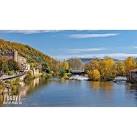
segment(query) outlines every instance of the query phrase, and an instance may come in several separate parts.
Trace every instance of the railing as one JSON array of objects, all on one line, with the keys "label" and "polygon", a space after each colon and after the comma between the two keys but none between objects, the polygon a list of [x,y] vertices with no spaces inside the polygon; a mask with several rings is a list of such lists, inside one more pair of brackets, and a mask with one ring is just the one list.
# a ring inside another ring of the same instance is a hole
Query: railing
[{"label": "railing", "polygon": [[27,73],[20,73],[20,74],[9,76],[4,76],[0,77],[0,80],[4,80],[13,79],[19,77],[20,77],[26,74]]}]

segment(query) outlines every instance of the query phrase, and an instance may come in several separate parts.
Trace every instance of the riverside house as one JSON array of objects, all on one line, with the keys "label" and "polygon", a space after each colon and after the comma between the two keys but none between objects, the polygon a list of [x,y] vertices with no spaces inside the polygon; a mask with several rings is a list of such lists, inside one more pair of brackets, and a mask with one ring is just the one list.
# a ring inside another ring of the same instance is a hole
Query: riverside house
[{"label": "riverside house", "polygon": [[137,69],[134,69],[130,71],[128,77],[128,81],[133,82],[133,83],[137,82]]}]

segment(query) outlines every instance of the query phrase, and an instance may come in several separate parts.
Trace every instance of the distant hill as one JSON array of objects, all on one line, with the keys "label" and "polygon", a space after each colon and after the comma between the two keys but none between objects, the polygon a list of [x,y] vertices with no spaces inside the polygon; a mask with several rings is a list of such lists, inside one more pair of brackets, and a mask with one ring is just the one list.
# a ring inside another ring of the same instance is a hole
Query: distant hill
[{"label": "distant hill", "polygon": [[[97,58],[80,58],[83,63],[86,64],[95,59],[99,59]],[[121,61],[122,60],[114,59],[115,62]]]},{"label": "distant hill", "polygon": [[90,62],[90,61],[94,59],[91,58],[80,58],[83,63],[86,64]]},{"label": "distant hill", "polygon": [[49,65],[52,63],[56,62],[56,60],[49,56],[27,45],[15,42],[8,41],[1,39],[0,40],[0,51],[1,53],[5,53],[10,52],[14,50],[18,51],[18,54],[26,58],[29,64],[30,63],[39,63],[39,64],[46,61]]}]

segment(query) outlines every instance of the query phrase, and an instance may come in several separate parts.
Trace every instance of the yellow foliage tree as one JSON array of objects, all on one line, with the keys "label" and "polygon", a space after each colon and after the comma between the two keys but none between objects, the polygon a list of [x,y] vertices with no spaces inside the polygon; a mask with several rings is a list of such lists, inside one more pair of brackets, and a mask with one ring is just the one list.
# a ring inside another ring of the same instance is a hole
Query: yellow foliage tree
[{"label": "yellow foliage tree", "polygon": [[126,72],[124,71],[126,71],[125,68],[125,64],[122,62],[118,62],[116,65],[116,69],[118,77],[119,76],[124,76]]},{"label": "yellow foliage tree", "polygon": [[137,67],[135,59],[133,57],[129,57],[125,60],[124,64],[125,63],[126,74],[131,70],[136,68]]},{"label": "yellow foliage tree", "polygon": [[91,80],[95,81],[99,81],[100,79],[100,72],[96,69],[94,70],[92,70],[88,71],[88,75]]},{"label": "yellow foliage tree", "polygon": [[85,65],[85,69],[86,71],[91,70],[98,69],[98,71],[100,66],[99,62],[100,64],[99,60],[95,59],[91,61],[90,62],[90,63]]},{"label": "yellow foliage tree", "polygon": [[62,66],[64,69],[65,70],[69,70],[69,63],[66,61],[65,60],[62,64]]},{"label": "yellow foliage tree", "polygon": [[101,74],[102,79],[106,80],[110,80],[114,78],[116,74],[116,68],[115,70],[116,65],[114,60],[111,58],[106,57],[106,58],[100,61],[100,70],[99,70]]}]

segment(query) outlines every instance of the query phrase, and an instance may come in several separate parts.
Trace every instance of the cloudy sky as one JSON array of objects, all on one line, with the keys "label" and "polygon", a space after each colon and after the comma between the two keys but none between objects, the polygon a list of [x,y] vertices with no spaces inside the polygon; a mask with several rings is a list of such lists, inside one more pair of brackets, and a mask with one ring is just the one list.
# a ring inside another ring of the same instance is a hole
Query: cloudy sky
[{"label": "cloudy sky", "polygon": [[79,30],[81,31],[75,30],[68,31],[50,30],[30,30],[28,31],[24,30],[15,31],[17,30],[3,31],[1,29],[0,34],[0,39],[2,39],[20,42],[27,44],[45,53],[58,59],[61,59],[73,57],[80,57],[84,58],[97,57],[101,58],[105,56],[109,56],[118,59],[124,59],[129,56],[137,57],[137,31],[133,31],[125,30],[126,31],[118,30],[88,30]]}]

